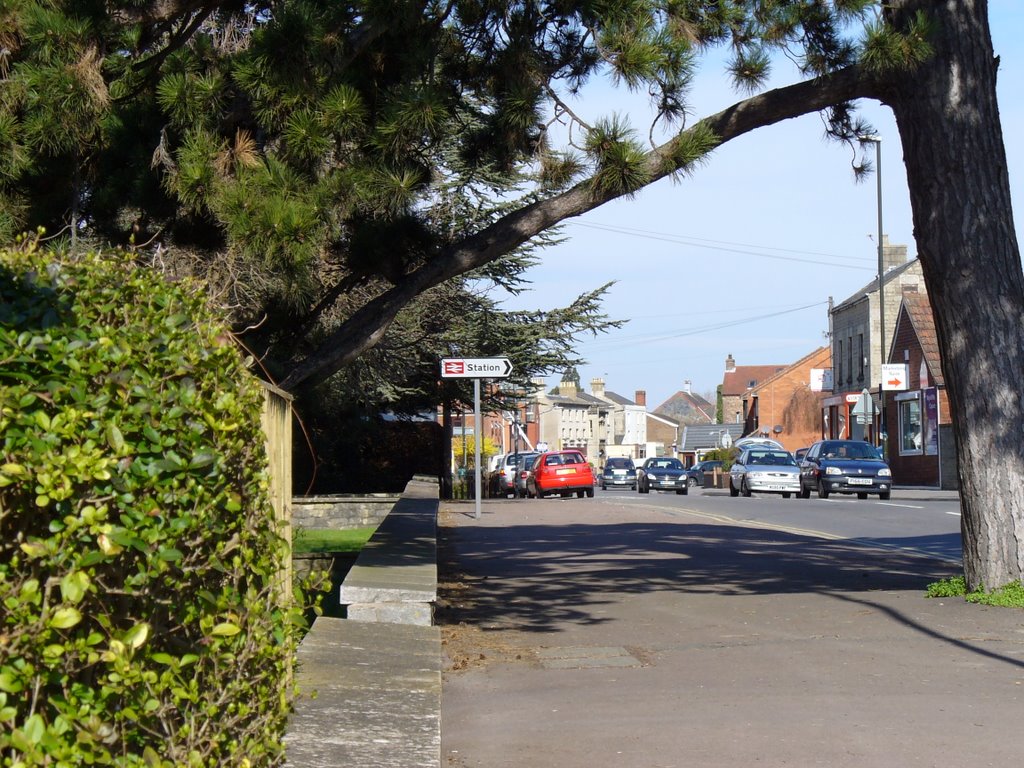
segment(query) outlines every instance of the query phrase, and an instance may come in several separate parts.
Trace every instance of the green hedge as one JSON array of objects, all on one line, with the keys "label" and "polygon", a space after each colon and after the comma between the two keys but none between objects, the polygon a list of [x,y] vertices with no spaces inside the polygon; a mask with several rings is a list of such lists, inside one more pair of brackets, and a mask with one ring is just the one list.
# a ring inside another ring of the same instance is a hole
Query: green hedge
[{"label": "green hedge", "polygon": [[74,259],[28,247],[0,251],[0,667],[0,765],[234,766],[279,764],[283,757],[282,739],[291,700],[291,666],[301,627],[301,608],[280,593],[278,573],[290,552],[277,533],[269,498],[260,416],[262,392],[227,334],[205,306],[197,285],[167,284],[150,272],[134,268],[129,253],[92,254]]}]

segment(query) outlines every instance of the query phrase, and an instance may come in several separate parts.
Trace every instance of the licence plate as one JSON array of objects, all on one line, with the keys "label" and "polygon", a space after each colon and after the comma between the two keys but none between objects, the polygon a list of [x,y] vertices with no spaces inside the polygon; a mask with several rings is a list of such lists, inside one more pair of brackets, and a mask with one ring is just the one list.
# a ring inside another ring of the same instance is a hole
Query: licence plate
[{"label": "licence plate", "polygon": [[789,490],[787,486],[777,484],[773,484],[766,487],[767,490],[778,491],[782,491]]},{"label": "licence plate", "polygon": [[570,468],[568,469],[558,469],[556,472],[557,475],[564,475],[575,474],[576,470]]},{"label": "licence plate", "polygon": [[852,477],[848,479],[848,483],[852,485],[872,485],[874,481],[870,478]]}]

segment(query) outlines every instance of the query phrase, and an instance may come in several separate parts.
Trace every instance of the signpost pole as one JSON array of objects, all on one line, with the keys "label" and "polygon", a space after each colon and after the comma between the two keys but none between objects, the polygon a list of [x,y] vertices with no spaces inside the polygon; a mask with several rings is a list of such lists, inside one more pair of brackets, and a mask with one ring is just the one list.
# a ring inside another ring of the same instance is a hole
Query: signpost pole
[{"label": "signpost pole", "polygon": [[475,507],[474,516],[478,520],[481,516],[481,426],[480,379],[474,377],[474,445],[474,459],[475,469],[474,473],[475,499]]},{"label": "signpost pole", "polygon": [[506,378],[511,375],[513,368],[509,358],[445,358],[440,360],[440,370],[442,378],[472,378],[474,382],[474,435],[475,439],[474,462],[474,475],[475,519],[481,518],[481,497],[482,493],[481,472],[481,449],[483,437],[481,421],[480,382],[481,378],[496,379]]}]

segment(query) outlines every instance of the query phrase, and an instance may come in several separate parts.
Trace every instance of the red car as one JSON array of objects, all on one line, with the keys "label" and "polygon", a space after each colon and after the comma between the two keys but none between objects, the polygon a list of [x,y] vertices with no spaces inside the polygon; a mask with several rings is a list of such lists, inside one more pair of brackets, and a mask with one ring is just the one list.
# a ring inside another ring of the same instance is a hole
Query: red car
[{"label": "red car", "polygon": [[526,493],[528,498],[542,498],[546,495],[555,494],[568,498],[574,491],[579,498],[594,496],[594,476],[593,469],[581,452],[575,450],[567,450],[541,453],[534,462],[526,479]]}]

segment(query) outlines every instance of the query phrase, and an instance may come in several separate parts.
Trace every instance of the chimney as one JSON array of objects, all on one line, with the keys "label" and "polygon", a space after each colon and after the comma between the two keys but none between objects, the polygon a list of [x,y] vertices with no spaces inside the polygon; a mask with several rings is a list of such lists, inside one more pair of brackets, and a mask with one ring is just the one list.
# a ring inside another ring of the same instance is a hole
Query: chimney
[{"label": "chimney", "polygon": [[578,388],[576,382],[572,380],[562,379],[558,386],[559,395],[567,397],[576,397],[578,393]]},{"label": "chimney", "polygon": [[883,274],[894,268],[905,264],[907,260],[907,247],[905,244],[897,245],[890,245],[888,235],[882,235],[882,258]]},{"label": "chimney", "polygon": [[726,373],[735,371],[735,360],[731,354],[729,354],[726,359],[725,366],[725,371]]},{"label": "chimney", "polygon": [[635,395],[635,400],[636,404],[646,408],[647,405],[646,400],[646,390],[636,390]]},{"label": "chimney", "polygon": [[687,395],[692,395],[692,380],[684,380],[684,390]]},{"label": "chimney", "polygon": [[603,379],[599,378],[593,378],[590,383],[593,396],[602,399],[605,397],[605,383]]}]

